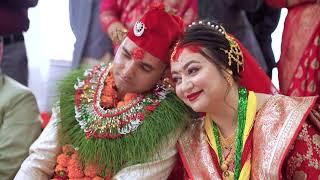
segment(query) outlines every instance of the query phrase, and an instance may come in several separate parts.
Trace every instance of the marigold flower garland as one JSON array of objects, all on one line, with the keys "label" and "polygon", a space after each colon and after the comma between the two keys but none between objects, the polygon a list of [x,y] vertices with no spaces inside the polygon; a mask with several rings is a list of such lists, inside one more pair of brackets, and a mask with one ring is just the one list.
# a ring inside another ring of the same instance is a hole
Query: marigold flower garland
[{"label": "marigold flower garland", "polygon": [[[166,96],[169,91],[159,85],[151,92],[144,95],[139,95],[132,93],[126,93],[122,99],[118,96],[117,90],[111,70],[111,65],[103,65],[95,67],[91,70],[87,70],[84,74],[84,79],[82,80],[78,79],[78,81],[74,86],[75,90],[75,101],[76,105],[75,110],[75,117],[79,124],[86,134],[88,138],[100,138],[115,139],[125,134],[127,134],[135,130],[142,122],[146,114],[153,112],[160,103]],[[111,174],[108,170],[103,170],[92,164],[84,165],[79,162],[81,162],[77,150],[70,145],[64,145],[62,152],[57,158],[57,162],[54,173],[54,179],[72,179],[76,178],[87,179],[111,179]],[[112,132],[111,130],[116,130]]]},{"label": "marigold flower garland", "polygon": [[101,65],[85,72],[83,80],[78,79],[78,82],[74,86],[76,91],[75,96],[75,100],[76,104],[75,109],[75,117],[79,124],[86,134],[87,138],[95,137],[96,138],[102,138],[115,139],[134,131],[142,124],[146,114],[155,110],[160,103],[170,91],[163,86],[159,85],[149,93],[145,94],[139,94],[127,93],[122,100],[118,96],[115,83],[111,71],[111,65]]},{"label": "marigold flower garland", "polygon": [[105,80],[105,85],[102,92],[101,101],[101,106],[105,107],[106,108],[118,108],[127,105],[135,99],[137,98],[137,94],[133,93],[128,93],[124,96],[123,100],[120,100],[117,93],[115,84],[112,73],[110,73],[110,74]]},{"label": "marigold flower garland", "polygon": [[111,179],[112,176],[110,172],[106,170],[104,172],[96,166],[92,164],[89,165],[84,167],[79,163],[78,154],[76,150],[70,145],[66,145],[62,147],[62,154],[60,154],[57,158],[57,164],[55,168],[53,179],[56,180],[78,179],[80,178],[84,180],[88,179],[89,180],[107,180]]}]

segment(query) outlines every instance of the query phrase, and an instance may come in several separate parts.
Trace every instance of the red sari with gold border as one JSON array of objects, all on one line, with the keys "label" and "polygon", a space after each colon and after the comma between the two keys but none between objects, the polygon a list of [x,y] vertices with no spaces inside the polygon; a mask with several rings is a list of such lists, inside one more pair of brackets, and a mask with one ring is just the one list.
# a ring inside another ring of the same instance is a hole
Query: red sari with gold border
[{"label": "red sari with gold border", "polygon": [[291,96],[305,96],[320,95],[320,14],[320,3],[316,0],[268,0],[266,1],[270,6],[277,7],[288,7],[288,13],[285,21],[282,39],[281,54],[278,65],[279,75],[280,93]]},{"label": "red sari with gold border", "polygon": [[[305,179],[311,179],[318,178],[320,174],[320,166],[318,166],[320,161],[320,144],[319,121],[319,115],[310,111],[315,108],[314,104],[317,97],[297,98],[292,98],[280,95],[275,95],[270,98],[254,117],[253,125],[246,138],[242,156],[242,169],[240,175],[240,179],[292,179],[296,177],[305,177]],[[196,120],[180,138],[178,142],[178,149],[185,179],[221,179],[221,170],[216,153],[210,144],[210,138],[206,132],[205,120]],[[308,151],[303,147],[307,147]]]}]

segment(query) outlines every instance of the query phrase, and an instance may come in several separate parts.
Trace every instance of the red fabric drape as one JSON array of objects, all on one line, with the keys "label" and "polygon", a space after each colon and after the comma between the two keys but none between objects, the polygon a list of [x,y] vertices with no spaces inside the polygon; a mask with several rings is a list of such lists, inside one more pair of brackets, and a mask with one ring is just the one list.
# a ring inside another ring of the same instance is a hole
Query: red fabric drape
[{"label": "red fabric drape", "polygon": [[240,42],[236,40],[240,47],[242,51],[244,59],[244,70],[241,74],[241,76],[240,85],[245,87],[249,90],[256,92],[263,93],[272,94],[276,94],[278,91],[274,85],[273,84],[271,80],[265,73],[261,67],[257,64],[253,57],[248,51]]}]

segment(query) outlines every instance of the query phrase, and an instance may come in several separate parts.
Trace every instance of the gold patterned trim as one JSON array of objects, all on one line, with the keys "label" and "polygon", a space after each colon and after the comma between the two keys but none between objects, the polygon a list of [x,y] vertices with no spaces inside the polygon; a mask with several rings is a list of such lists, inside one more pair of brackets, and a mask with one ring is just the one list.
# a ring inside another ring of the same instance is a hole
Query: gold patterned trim
[{"label": "gold patterned trim", "polygon": [[286,24],[284,28],[282,40],[282,49],[281,56],[279,62],[279,66],[282,67],[279,71],[279,80],[281,88],[283,93],[287,92],[293,77],[297,69],[301,59],[307,47],[311,40],[312,36],[320,26],[319,13],[320,9],[320,5],[316,4],[306,3],[303,8],[298,7],[300,6],[295,6],[289,9],[288,14],[286,18]]},{"label": "gold patterned trim", "polygon": [[298,98],[292,98],[280,95],[276,95],[268,100],[268,102],[262,107],[258,113],[254,129],[253,140],[252,174],[254,179],[278,179],[281,174],[281,169],[283,161],[292,143],[292,139],[296,136],[300,126],[304,121],[306,113],[309,113],[310,108],[315,101],[316,97]]},{"label": "gold patterned trim", "polygon": [[221,178],[219,172],[215,166],[214,160],[210,152],[210,148],[204,129],[204,119],[198,119],[186,130],[180,138],[178,142],[180,146],[180,154],[183,155],[182,159],[187,167],[188,174],[191,179],[195,179],[216,180],[220,180]]}]

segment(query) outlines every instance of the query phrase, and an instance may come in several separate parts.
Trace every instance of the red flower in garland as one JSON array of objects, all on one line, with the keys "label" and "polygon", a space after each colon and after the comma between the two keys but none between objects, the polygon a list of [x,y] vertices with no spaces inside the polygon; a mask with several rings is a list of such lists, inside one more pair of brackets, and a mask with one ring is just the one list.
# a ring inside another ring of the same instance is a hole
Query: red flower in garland
[{"label": "red flower in garland", "polygon": [[143,121],[145,116],[144,113],[137,113],[137,115],[136,115],[138,119],[141,119],[139,120]]},{"label": "red flower in garland", "polygon": [[156,109],[156,106],[152,105],[147,106],[145,107],[147,111],[152,112]]},{"label": "red flower in garland", "polygon": [[138,61],[143,59],[144,57],[144,50],[140,48],[137,47],[133,49],[132,52],[132,56],[134,60],[138,60]]}]

